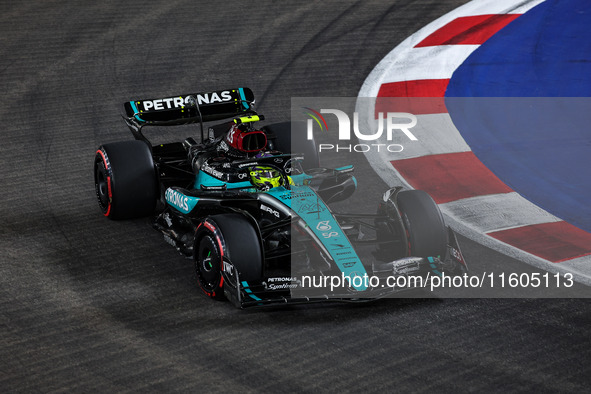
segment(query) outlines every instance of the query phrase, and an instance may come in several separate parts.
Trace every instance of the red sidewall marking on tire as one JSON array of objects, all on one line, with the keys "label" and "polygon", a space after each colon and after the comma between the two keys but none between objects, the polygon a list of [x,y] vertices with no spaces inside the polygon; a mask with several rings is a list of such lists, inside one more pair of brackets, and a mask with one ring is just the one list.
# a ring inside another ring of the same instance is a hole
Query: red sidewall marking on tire
[{"label": "red sidewall marking on tire", "polygon": [[[112,196],[111,177],[107,175],[107,185],[109,201],[106,214],[104,212],[104,216],[108,217],[110,214],[111,207],[112,203]],[[108,173],[110,169],[107,163],[107,161],[103,152],[100,148],[96,153],[100,154],[103,160],[104,166]]]}]

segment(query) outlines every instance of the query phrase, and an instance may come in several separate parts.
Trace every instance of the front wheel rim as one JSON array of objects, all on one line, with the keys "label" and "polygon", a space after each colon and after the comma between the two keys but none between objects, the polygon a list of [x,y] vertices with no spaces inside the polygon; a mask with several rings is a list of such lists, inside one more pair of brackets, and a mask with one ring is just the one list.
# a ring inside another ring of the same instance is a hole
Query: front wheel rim
[{"label": "front wheel rim", "polygon": [[110,202],[109,193],[109,181],[107,177],[105,177],[105,173],[104,169],[102,165],[103,164],[101,160],[97,160],[95,166],[95,187],[98,200],[99,204],[105,212]]},{"label": "front wheel rim", "polygon": [[202,285],[206,291],[211,292],[215,291],[219,284],[221,276],[219,252],[216,249],[214,240],[208,235],[201,240],[199,245],[198,260],[198,274]]}]

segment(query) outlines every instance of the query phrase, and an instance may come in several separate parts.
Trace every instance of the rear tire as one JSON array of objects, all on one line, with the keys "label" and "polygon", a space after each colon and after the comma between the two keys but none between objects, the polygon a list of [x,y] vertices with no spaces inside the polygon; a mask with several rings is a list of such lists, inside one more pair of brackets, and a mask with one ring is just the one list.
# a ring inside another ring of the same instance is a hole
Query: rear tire
[{"label": "rear tire", "polygon": [[437,205],[428,193],[420,190],[408,190],[399,192],[397,199],[397,204],[407,235],[409,250],[409,256],[421,257],[425,258],[438,256],[442,259],[444,258],[447,250],[447,232],[443,217]]},{"label": "rear tire", "polygon": [[127,219],[147,216],[153,213],[158,195],[158,187],[155,169],[150,149],[145,142],[135,140],[104,144],[97,150],[94,162],[94,170],[95,188],[99,206],[103,214],[111,219]]},{"label": "rear tire", "polygon": [[301,153],[304,155],[303,170],[320,167],[317,147],[314,139],[310,140],[307,139],[307,132],[305,123],[301,122],[293,122],[293,128],[291,122],[281,122],[263,127],[263,130],[271,137],[270,142],[271,148],[286,154],[293,153]]},{"label": "rear tire", "polygon": [[[229,261],[233,267],[226,274],[231,277],[236,278],[236,269],[240,281],[260,280],[262,276],[262,251],[260,239],[256,230],[247,218],[239,214],[221,214],[212,216],[202,221],[198,227],[195,235],[194,258],[197,281],[199,286],[208,297],[218,299],[224,299],[224,279],[223,275],[224,267],[224,260]],[[233,287],[238,283],[231,283]]]}]

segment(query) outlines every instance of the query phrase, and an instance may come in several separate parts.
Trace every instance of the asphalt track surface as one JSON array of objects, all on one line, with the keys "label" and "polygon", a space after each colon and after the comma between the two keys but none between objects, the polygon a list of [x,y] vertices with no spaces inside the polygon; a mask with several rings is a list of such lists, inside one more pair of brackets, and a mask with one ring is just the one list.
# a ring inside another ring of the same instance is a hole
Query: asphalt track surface
[{"label": "asphalt track surface", "polygon": [[[144,219],[117,223],[102,218],[96,205],[91,172],[93,154],[99,143],[129,139],[129,134],[119,116],[124,100],[247,85],[258,95],[259,110],[271,119],[288,120],[291,96],[355,96],[367,74],[396,44],[426,24],[464,2],[460,1],[420,1],[299,2],[198,2],[194,1],[142,2],[26,2],[0,5],[0,72],[2,76],[0,168],[0,246],[0,388],[3,392],[254,391],[270,392],[363,391],[506,391],[583,392],[590,386],[591,304],[588,299],[425,299],[383,300],[369,305],[321,305],[242,311],[226,303],[207,300],[195,286],[191,263],[175,253]],[[462,238],[463,252],[476,272],[521,264]],[[369,185],[350,202],[354,207],[387,186]],[[361,183],[370,170],[361,159],[357,164]]]}]

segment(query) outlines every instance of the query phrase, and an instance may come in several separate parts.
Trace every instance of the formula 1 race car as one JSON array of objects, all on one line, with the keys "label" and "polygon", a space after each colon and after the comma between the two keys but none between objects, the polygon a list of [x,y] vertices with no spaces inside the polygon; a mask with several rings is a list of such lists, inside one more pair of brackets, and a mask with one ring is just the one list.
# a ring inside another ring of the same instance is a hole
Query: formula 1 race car
[{"label": "formula 1 race car", "polygon": [[[365,301],[384,297],[417,286],[417,282],[401,284],[400,278],[421,278],[427,281],[432,275],[461,274],[467,269],[455,235],[445,224],[438,207],[427,193],[417,190],[401,190],[400,186],[386,191],[375,214],[338,213],[329,208],[329,204],[347,199],[357,188],[352,165],[334,169],[320,168],[315,140],[306,135],[303,125],[288,122],[272,124],[260,128],[254,125],[265,118],[254,110],[254,95],[248,87],[154,99],[126,101],[124,119],[136,140],[104,144],[97,150],[94,162],[94,179],[99,206],[105,216],[114,220],[152,216],[154,226],[179,252],[193,260],[198,284],[207,296],[217,299],[226,298],[239,307],[315,301]],[[192,136],[180,142],[153,145],[143,134],[142,127],[190,124],[200,124],[200,135],[198,143]],[[363,257],[358,251],[369,246],[372,251]]]}]

